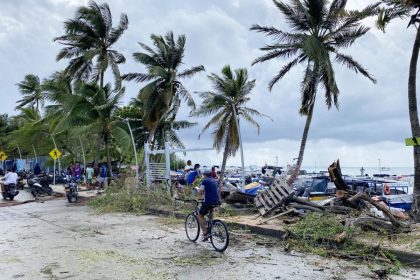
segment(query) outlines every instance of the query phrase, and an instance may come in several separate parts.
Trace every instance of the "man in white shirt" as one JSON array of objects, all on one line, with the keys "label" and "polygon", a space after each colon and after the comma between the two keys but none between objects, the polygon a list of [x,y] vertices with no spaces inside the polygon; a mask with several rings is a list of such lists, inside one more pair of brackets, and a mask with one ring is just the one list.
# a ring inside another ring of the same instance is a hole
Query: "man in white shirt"
[{"label": "man in white shirt", "polygon": [[8,170],[7,168],[7,172],[6,174],[2,180],[3,180],[2,188],[2,192],[4,191],[3,186],[3,185],[6,186],[10,184],[16,184],[17,182],[18,177],[17,173],[13,171],[9,168]]},{"label": "man in white shirt", "polygon": [[184,168],[184,173],[188,173],[189,171],[193,170],[193,168],[191,160],[188,160],[186,166]]}]

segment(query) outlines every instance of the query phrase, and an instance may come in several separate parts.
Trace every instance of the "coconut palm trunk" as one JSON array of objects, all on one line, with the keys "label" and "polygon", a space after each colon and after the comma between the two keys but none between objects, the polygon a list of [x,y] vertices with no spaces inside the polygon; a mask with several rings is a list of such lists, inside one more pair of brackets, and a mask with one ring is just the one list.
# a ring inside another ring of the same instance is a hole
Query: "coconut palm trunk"
[{"label": "coconut palm trunk", "polygon": [[[418,113],[417,105],[416,90],[416,81],[417,65],[419,53],[420,43],[420,29],[417,30],[416,38],[414,44],[410,63],[409,74],[408,90],[409,112],[412,134],[413,137],[420,137],[420,129]],[[420,146],[414,146],[413,151],[415,175],[414,180],[414,201],[412,211],[413,218],[418,222],[420,222]]]},{"label": "coconut palm trunk", "polygon": [[221,180],[223,180],[225,176],[225,172],[226,166],[229,150],[229,138],[227,135],[226,140],[225,148],[224,150],[222,164],[221,168],[221,172],[220,176]]},{"label": "coconut palm trunk", "polygon": [[105,144],[105,150],[107,159],[108,171],[108,184],[110,183],[112,176],[112,167],[110,154],[109,143],[109,137],[107,136],[106,135],[104,140]]},{"label": "coconut palm trunk", "polygon": [[101,134],[99,133],[97,137],[95,153],[95,165],[99,165],[100,158],[100,154],[101,138]]},{"label": "coconut palm trunk", "polygon": [[311,106],[307,115],[306,122],[303,133],[298,157],[296,165],[293,170],[293,172],[291,176],[287,181],[288,185],[292,185],[293,183],[296,179],[298,177],[301,166],[303,160],[304,154],[305,149],[308,136],[309,130],[311,124],[313,113],[315,102],[314,101],[312,105]]}]

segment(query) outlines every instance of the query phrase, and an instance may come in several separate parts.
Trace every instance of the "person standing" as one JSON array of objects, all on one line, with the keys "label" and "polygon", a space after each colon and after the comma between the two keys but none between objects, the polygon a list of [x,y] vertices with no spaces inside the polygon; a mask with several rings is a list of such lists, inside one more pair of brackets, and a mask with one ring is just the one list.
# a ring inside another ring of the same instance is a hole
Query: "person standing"
[{"label": "person standing", "polygon": [[217,175],[216,168],[214,165],[211,169],[211,176],[212,178],[217,179]]},{"label": "person standing", "polygon": [[105,183],[107,176],[107,169],[106,164],[100,164],[100,172],[99,176],[100,188],[103,189],[104,189]]},{"label": "person standing", "polygon": [[39,176],[41,173],[41,169],[39,165],[39,163],[36,163],[35,167],[34,168],[34,174],[35,176]]},{"label": "person standing", "polygon": [[88,189],[91,189],[92,185],[93,176],[94,174],[94,170],[91,165],[88,165],[86,169],[86,177],[87,185]]},{"label": "person standing", "polygon": [[76,161],[73,167],[73,173],[72,171],[73,179],[77,181],[81,179],[81,169],[78,162]]},{"label": "person standing", "polygon": [[189,171],[193,170],[193,168],[191,160],[188,160],[186,166],[184,168],[184,173],[188,173]]}]

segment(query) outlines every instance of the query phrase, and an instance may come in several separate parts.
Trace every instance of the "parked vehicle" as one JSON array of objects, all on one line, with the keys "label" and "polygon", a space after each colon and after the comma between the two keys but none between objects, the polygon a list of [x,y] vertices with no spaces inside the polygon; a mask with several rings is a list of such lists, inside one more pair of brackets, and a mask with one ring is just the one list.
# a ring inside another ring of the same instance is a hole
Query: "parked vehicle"
[{"label": "parked vehicle", "polygon": [[34,176],[30,176],[27,180],[29,190],[34,197],[36,197],[40,195],[51,195],[54,193],[53,189],[49,186],[48,179],[46,176],[42,176],[38,177],[33,175]]},{"label": "parked vehicle", "polygon": [[7,185],[3,185],[2,190],[2,195],[4,200],[8,199],[13,200],[15,196],[16,196],[20,193],[19,192],[17,189],[16,184],[9,184]]},{"label": "parked vehicle", "polygon": [[77,181],[73,180],[72,180],[67,184],[65,186],[65,190],[67,198],[70,203],[73,203],[77,201],[78,199],[78,188]]},{"label": "parked vehicle", "polygon": [[20,171],[19,173],[18,171],[17,187],[18,189],[23,190],[25,185],[24,179],[25,179],[27,175],[26,172],[22,171]]}]

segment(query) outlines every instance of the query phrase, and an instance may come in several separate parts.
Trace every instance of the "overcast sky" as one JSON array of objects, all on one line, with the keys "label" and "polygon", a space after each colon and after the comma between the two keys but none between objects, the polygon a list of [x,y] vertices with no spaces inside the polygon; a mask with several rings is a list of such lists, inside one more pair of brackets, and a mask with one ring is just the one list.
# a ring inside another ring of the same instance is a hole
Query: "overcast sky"
[{"label": "overcast sky", "polygon": [[[150,34],[164,34],[171,30],[177,35],[185,34],[187,38],[185,58],[185,67],[203,64],[207,70],[184,83],[191,92],[210,90],[207,74],[219,73],[224,65],[229,64],[234,68],[247,67],[250,78],[256,79],[256,85],[249,106],[269,115],[273,120],[259,119],[262,129],[258,136],[254,128],[243,125],[242,129],[246,164],[274,164],[278,155],[279,164],[284,166],[297,156],[305,120],[298,113],[300,102],[299,90],[303,67],[298,67],[275,86],[272,92],[267,91],[267,84],[286,61],[278,60],[251,67],[251,62],[262,53],[257,49],[270,41],[261,34],[249,31],[252,24],[271,25],[283,30],[289,29],[280,13],[269,0],[108,0],[116,24],[121,13],[127,13],[129,20],[129,28],[114,47],[126,56],[128,62],[121,66],[121,73],[138,72],[145,70],[132,60],[132,52],[141,51],[137,42],[150,44]],[[340,65],[335,65],[337,82],[340,90],[340,110],[326,108],[320,91],[310,130],[303,165],[325,167],[339,157],[343,166],[377,166],[379,157],[383,166],[413,166],[412,149],[404,146],[404,139],[411,134],[409,125],[407,93],[408,68],[415,28],[407,29],[405,21],[397,21],[390,25],[386,34],[376,30],[372,20],[365,23],[373,28],[370,32],[344,53],[350,54],[377,78],[378,84],[374,85],[369,80],[346,69]],[[46,78],[55,71],[63,69],[66,62],[56,63],[55,57],[61,46],[52,39],[63,34],[63,21],[74,16],[77,7],[88,2],[83,0],[0,0],[0,55],[1,63],[0,88],[1,112],[14,115],[15,102],[21,98],[16,85],[28,73],[39,75],[41,79]],[[198,135],[205,122],[201,119],[192,119],[200,124],[196,128],[180,133],[187,147],[211,147],[212,141],[210,133],[204,134],[199,141]],[[220,162],[222,155],[214,152],[192,152],[186,156],[195,162],[214,163]],[[141,85],[131,82],[126,84],[125,104],[136,95]],[[372,1],[364,0],[349,0],[348,8],[360,8]],[[188,119],[188,110],[184,109],[180,115],[180,119]],[[240,164],[239,156],[229,160],[228,164]],[[198,96],[194,94],[196,102],[200,103]]]}]

